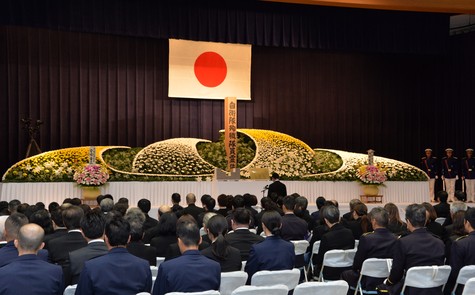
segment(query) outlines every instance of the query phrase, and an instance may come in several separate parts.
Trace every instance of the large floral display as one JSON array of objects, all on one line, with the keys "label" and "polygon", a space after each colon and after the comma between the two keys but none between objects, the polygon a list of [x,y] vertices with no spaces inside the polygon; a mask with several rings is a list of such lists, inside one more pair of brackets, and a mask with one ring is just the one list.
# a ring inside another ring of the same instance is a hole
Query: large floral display
[{"label": "large floral display", "polygon": [[[374,157],[374,167],[368,166],[368,155],[342,151],[325,149],[313,149],[303,142],[289,135],[269,130],[247,129],[238,129],[238,166],[241,170],[241,178],[249,178],[250,171],[255,168],[268,168],[269,172],[277,172],[283,179],[317,181],[361,181],[366,180],[381,183],[386,180],[391,181],[427,181],[427,175],[421,170],[406,163],[381,157]],[[211,180],[215,169],[226,169],[226,158],[223,141],[213,142],[204,139],[188,138],[175,138],[154,143],[144,148],[118,146],[96,147],[96,162],[109,172],[109,181],[165,181],[178,180],[182,181]],[[2,182],[38,182],[73,181],[74,174],[78,171],[83,171],[89,160],[89,147],[76,147],[46,152],[23,160],[15,164],[3,175]]]}]

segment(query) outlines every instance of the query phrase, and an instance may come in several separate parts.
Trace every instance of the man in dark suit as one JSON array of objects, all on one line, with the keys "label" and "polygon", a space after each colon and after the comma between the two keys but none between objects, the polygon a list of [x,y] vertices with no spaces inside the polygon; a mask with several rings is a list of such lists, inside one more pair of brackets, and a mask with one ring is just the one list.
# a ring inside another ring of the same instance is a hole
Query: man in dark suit
[{"label": "man in dark suit", "polygon": [[67,234],[67,230],[63,223],[61,211],[61,207],[58,207],[50,212],[52,221],[53,223],[54,232],[50,234],[46,234],[43,241],[45,244],[44,249],[48,249],[49,243],[51,240],[61,236]]},{"label": "man in dark suit", "polygon": [[221,269],[220,264],[202,255],[198,250],[198,246],[201,242],[201,238],[198,227],[195,222],[185,221],[177,223],[178,245],[182,254],[181,256],[176,258],[171,261],[166,261],[160,264],[152,295],[163,295],[170,292],[196,292],[210,290],[219,290],[221,279]]},{"label": "man in dark suit", "polygon": [[61,267],[43,261],[36,255],[39,249],[43,247],[44,230],[39,226],[35,224],[26,224],[20,228],[18,236],[14,243],[18,249],[19,257],[4,267],[0,268],[0,294],[8,295],[25,294],[51,294],[62,295],[64,290],[63,276]]},{"label": "man in dark suit", "polygon": [[[465,216],[465,220],[464,224],[466,232],[469,234],[459,238],[454,242],[452,244],[450,258],[451,273],[447,285],[445,286],[445,290],[452,290],[455,283],[458,275],[461,268],[467,265],[475,265],[475,208],[471,208],[466,211]],[[460,286],[457,290],[456,294],[460,294],[463,289],[463,286]]]},{"label": "man in dark suit", "polygon": [[145,231],[158,225],[158,220],[155,219],[149,216],[148,212],[150,211],[151,207],[151,203],[149,200],[145,199],[142,199],[138,201],[138,206],[144,214],[145,216],[145,221],[143,224],[143,231]]},{"label": "man in dark suit", "polygon": [[[351,230],[346,228],[339,222],[340,218],[339,208],[328,204],[322,212],[324,221],[330,230],[322,236],[319,251],[315,258],[315,265],[317,265],[316,270],[319,271],[323,262],[324,255],[327,251],[337,249],[345,250],[354,248],[355,242],[353,234]],[[338,280],[342,272],[347,269],[343,268],[324,267],[323,278],[330,280]]]},{"label": "man in dark suit", "polygon": [[321,208],[325,205],[326,200],[323,196],[319,196],[316,201],[317,211],[311,213],[311,217],[314,219],[315,223],[314,227],[320,225],[320,212]]},{"label": "man in dark suit", "polygon": [[186,202],[188,206],[187,207],[183,209],[183,214],[188,214],[192,216],[197,222],[198,220],[198,216],[205,210],[202,208],[200,208],[195,205],[196,201],[196,196],[192,193],[190,193],[186,195]]},{"label": "man in dark suit", "polygon": [[294,196],[286,196],[283,200],[282,211],[283,209],[284,215],[282,218],[282,222],[281,237],[285,240],[289,241],[294,240],[301,240],[305,239],[305,238],[308,233],[307,228],[308,230],[308,224],[302,219],[296,216],[294,213],[295,204],[296,204]]},{"label": "man in dark suit", "polygon": [[231,221],[233,232],[227,234],[225,237],[226,240],[231,246],[240,250],[241,256],[242,261],[246,261],[249,256],[249,252],[252,246],[253,245],[264,240],[264,238],[256,234],[249,231],[249,226],[251,219],[250,213],[247,209],[243,208],[238,208],[233,212],[233,217]]},{"label": "man in dark suit", "polygon": [[180,204],[181,200],[181,198],[180,194],[176,193],[173,193],[171,197],[172,203],[172,205],[171,210],[179,217],[180,217],[182,212],[183,208]]},{"label": "man in dark suit", "polygon": [[108,249],[104,241],[105,217],[99,210],[92,210],[85,214],[80,223],[81,231],[88,244],[84,247],[69,253],[70,265],[70,273],[71,281],[66,283],[69,285],[77,284],[79,280],[79,276],[84,266],[85,262],[93,258],[107,254]]},{"label": "man in dark suit", "polygon": [[[358,248],[354,260],[352,270],[344,271],[341,276],[350,286],[355,287],[364,261],[369,258],[393,258],[393,248],[397,238],[387,229],[387,227],[389,220],[388,212],[381,207],[374,207],[369,214],[369,218],[374,231],[363,234],[360,238]],[[384,283],[382,279],[367,278],[363,277],[362,285],[364,290],[374,290],[378,284]]]},{"label": "man in dark suit", "polygon": [[80,248],[85,247],[87,243],[80,230],[80,223],[81,219],[84,215],[84,211],[78,206],[71,205],[63,210],[62,211],[63,222],[68,230],[68,233],[59,237],[49,241],[49,260],[53,263],[62,265],[65,282],[69,282],[71,280],[70,275],[69,253]]},{"label": "man in dark suit", "polygon": [[119,216],[114,216],[106,221],[105,232],[105,241],[109,251],[107,254],[90,260],[86,262],[80,276],[75,295],[82,295],[93,294],[97,295],[124,294],[134,294],[142,292],[150,292],[152,283],[152,277],[149,264],[148,262],[129,253],[126,249],[126,245],[130,238],[130,225],[125,219]]},{"label": "man in dark suit", "polygon": [[443,191],[439,191],[437,194],[437,199],[439,200],[439,204],[437,204],[433,206],[436,212],[438,218],[439,217],[450,218],[450,204],[447,203],[448,196],[447,192]]},{"label": "man in dark suit", "polygon": [[156,251],[154,247],[147,246],[143,243],[142,238],[144,236],[143,225],[146,218],[142,211],[138,208],[130,208],[125,215],[125,219],[129,222],[130,226],[130,241],[127,245],[127,250],[132,254],[138,257],[148,261],[151,266],[156,266]]},{"label": "man in dark suit", "polygon": [[[7,242],[0,250],[0,267],[4,266],[8,264],[17,258],[19,254],[18,250],[14,244],[14,240],[18,238],[20,228],[28,223],[28,218],[24,214],[18,213],[13,213],[5,220],[4,237]],[[42,249],[38,251],[38,258],[44,261],[48,261],[48,251]]]},{"label": "man in dark suit", "polygon": [[287,196],[287,194],[286,185],[281,182],[280,182],[278,174],[274,172],[273,174],[272,172],[271,180],[274,182],[268,186],[268,197],[271,197],[272,193],[274,193],[274,192],[279,196],[283,197]]},{"label": "man in dark suit", "polygon": [[[394,248],[394,252],[392,268],[386,284],[391,292],[391,294],[400,294],[404,280],[404,274],[410,267],[419,266],[444,265],[445,244],[438,238],[434,236],[424,227],[426,222],[426,210],[424,206],[417,204],[411,204],[406,209],[406,213],[407,229],[412,233],[397,240]],[[442,294],[441,287],[436,288],[422,289],[407,287],[404,294],[409,295],[415,294],[422,295]]]}]

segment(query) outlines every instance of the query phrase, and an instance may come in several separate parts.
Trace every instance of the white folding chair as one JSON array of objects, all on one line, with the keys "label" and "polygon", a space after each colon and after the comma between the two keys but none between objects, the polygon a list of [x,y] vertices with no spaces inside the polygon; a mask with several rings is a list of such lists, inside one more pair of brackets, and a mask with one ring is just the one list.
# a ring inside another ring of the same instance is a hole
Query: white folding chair
[{"label": "white folding chair", "polygon": [[359,294],[377,294],[377,291],[373,290],[363,290],[361,284],[362,277],[364,276],[376,278],[387,278],[390,272],[392,264],[392,259],[388,259],[368,258],[363,262],[356,288],[354,294],[355,295]]},{"label": "white folding chair", "polygon": [[165,257],[156,257],[156,264],[157,268],[159,267],[161,263],[165,261]]},{"label": "white folding chair", "polygon": [[137,295],[151,295],[151,293],[147,292],[141,292],[139,293],[135,294]]},{"label": "white folding chair", "polygon": [[[465,285],[467,281],[471,278],[475,278],[475,265],[468,265],[461,268],[457,277],[456,283],[451,293],[455,295],[456,290],[459,284],[464,285]],[[474,290],[474,295],[475,293],[475,288]]]},{"label": "white folding chair", "polygon": [[242,271],[236,271],[232,272],[227,272],[221,273],[221,279],[220,290],[219,290],[221,295],[229,295],[236,289],[241,286],[245,286],[248,276],[247,272]]},{"label": "white folding chair", "polygon": [[306,282],[298,285],[295,289],[293,295],[307,295],[311,294],[326,295],[346,295],[348,291],[349,287],[348,283],[342,280],[330,282]]},{"label": "white folding chair", "polygon": [[241,271],[245,271],[245,268],[247,261],[242,261],[242,266]]},{"label": "white folding chair", "polygon": [[[306,240],[297,240],[295,241],[290,241],[293,243],[296,256],[303,255],[305,254],[309,246],[309,242]],[[307,272],[305,266],[303,266],[299,268],[302,272],[303,270],[305,280],[307,283],[308,279],[307,276]]]},{"label": "white folding chair", "polygon": [[257,272],[252,276],[251,281],[251,286],[270,286],[280,284],[286,285],[289,290],[292,290],[298,285],[300,277],[300,270],[295,268],[291,270],[268,271],[266,270]]},{"label": "white folding chair", "polygon": [[314,271],[314,267],[313,260],[314,255],[317,255],[319,250],[320,244],[321,241],[315,241],[315,242],[312,247],[312,252],[310,258],[309,265],[309,269],[308,267],[307,272],[311,267],[312,273],[313,275]]},{"label": "white folding chair", "polygon": [[204,236],[208,234],[207,233],[204,228],[205,227],[201,227],[200,230],[200,236]]},{"label": "white folding chair", "polygon": [[451,267],[447,265],[439,266],[424,266],[410,267],[405,276],[404,283],[401,291],[401,295],[403,295],[406,287],[427,288],[432,288],[441,286],[445,285],[450,275]]},{"label": "white folding chair", "polygon": [[208,291],[194,292],[171,292],[164,294],[167,295],[220,295],[220,292],[215,290],[206,290]]},{"label": "white folding chair", "polygon": [[334,250],[330,250],[325,253],[321,268],[319,275],[319,281],[323,282],[324,280],[323,275],[323,271],[325,266],[330,267],[340,268],[347,267],[352,267],[354,259],[356,253],[356,249],[344,250],[336,249]]},{"label": "white folding chair", "polygon": [[287,286],[279,284],[280,285],[266,286],[242,286],[238,288],[231,293],[231,295],[257,295],[255,294],[262,295],[287,295],[289,290],[288,290]]},{"label": "white folding chair", "polygon": [[150,268],[152,276],[153,277],[155,276],[156,277],[158,273],[158,267],[156,266],[150,266]]},{"label": "white folding chair", "polygon": [[357,249],[359,244],[359,240],[355,240],[355,244],[354,248]]},{"label": "white folding chair", "polygon": [[77,287],[76,283],[75,285],[70,285],[66,287],[63,293],[63,295],[74,295]]},{"label": "white folding chair", "polygon": [[438,224],[443,225],[446,219],[445,217],[439,217],[435,219],[435,222],[440,223]]},{"label": "white folding chair", "polygon": [[471,295],[475,294],[475,278],[470,278],[465,284],[462,295]]},{"label": "white folding chair", "polygon": [[253,228],[252,228],[250,229],[249,230],[249,231],[255,234],[257,234],[257,230]]}]

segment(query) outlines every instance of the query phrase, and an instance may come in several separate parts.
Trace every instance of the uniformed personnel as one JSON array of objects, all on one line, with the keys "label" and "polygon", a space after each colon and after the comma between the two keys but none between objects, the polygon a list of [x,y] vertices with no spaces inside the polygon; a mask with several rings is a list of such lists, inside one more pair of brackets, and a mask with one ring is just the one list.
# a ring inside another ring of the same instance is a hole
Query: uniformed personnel
[{"label": "uniformed personnel", "polygon": [[446,152],[446,157],[442,158],[441,169],[442,179],[444,183],[445,189],[448,192],[449,202],[454,202],[455,184],[459,176],[459,165],[458,158],[454,157],[452,148],[448,148],[444,151]]},{"label": "uniformed personnel", "polygon": [[465,183],[466,187],[467,201],[470,202],[475,202],[475,159],[471,156],[473,156],[473,151],[475,151],[471,148],[467,148],[469,149],[466,149],[466,157],[462,159],[462,178]]},{"label": "uniformed personnel", "polygon": [[425,172],[426,172],[430,179],[429,180],[429,194],[431,202],[435,202],[434,197],[434,192],[435,182],[437,178],[438,180],[438,161],[436,157],[432,156],[432,149],[428,148],[426,149],[425,150],[425,157],[422,157],[421,162],[421,169]]}]

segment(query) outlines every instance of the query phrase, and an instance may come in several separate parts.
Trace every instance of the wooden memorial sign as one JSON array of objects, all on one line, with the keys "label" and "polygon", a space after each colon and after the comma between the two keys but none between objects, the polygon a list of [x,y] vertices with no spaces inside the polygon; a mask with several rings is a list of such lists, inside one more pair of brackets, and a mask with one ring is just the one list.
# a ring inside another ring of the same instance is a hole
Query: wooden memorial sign
[{"label": "wooden memorial sign", "polygon": [[237,101],[236,97],[225,97],[225,112],[224,116],[225,124],[225,147],[228,161],[227,170],[231,171],[237,167]]}]

